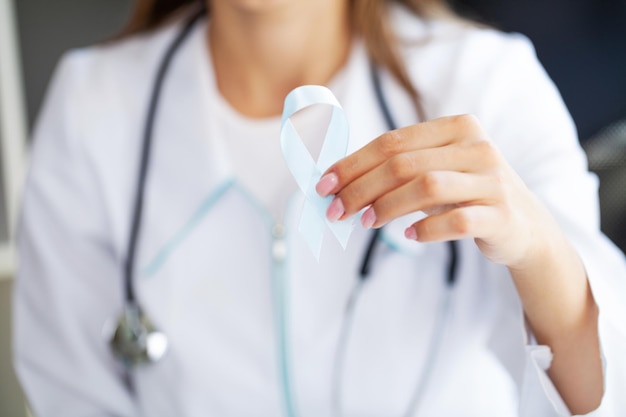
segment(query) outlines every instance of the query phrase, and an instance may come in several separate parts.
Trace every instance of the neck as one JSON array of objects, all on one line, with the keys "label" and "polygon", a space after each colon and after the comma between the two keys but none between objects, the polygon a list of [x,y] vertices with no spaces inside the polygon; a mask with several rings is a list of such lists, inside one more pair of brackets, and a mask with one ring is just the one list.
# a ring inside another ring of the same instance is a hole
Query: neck
[{"label": "neck", "polygon": [[327,84],[345,63],[349,52],[351,35],[346,1],[330,0],[285,1],[280,5],[249,7],[234,4],[243,2],[213,0],[210,5],[211,17],[209,28],[210,47],[218,89],[224,98],[239,112],[250,117],[268,117],[281,114],[285,95],[296,86],[307,84]]}]

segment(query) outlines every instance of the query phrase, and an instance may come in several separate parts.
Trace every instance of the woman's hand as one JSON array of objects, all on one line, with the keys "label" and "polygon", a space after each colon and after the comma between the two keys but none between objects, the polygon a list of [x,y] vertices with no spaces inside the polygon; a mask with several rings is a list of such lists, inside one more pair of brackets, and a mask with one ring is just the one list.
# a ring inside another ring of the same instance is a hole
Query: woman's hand
[{"label": "woman's hand", "polygon": [[332,221],[346,218],[369,206],[360,219],[364,227],[380,227],[398,217],[421,209],[429,215],[406,229],[406,237],[424,242],[474,238],[482,253],[490,260],[508,266],[524,307],[524,311],[538,342],[551,346],[554,357],[548,373],[571,411],[576,414],[585,413],[597,407],[602,396],[602,376],[597,329],[598,313],[582,262],[550,214],[530,191],[487,138],[477,119],[472,116],[456,116],[442,118],[385,133],[365,147],[330,167],[317,185],[317,192],[322,195],[337,194],[327,211],[327,217]]},{"label": "woman's hand", "polygon": [[322,195],[337,194],[327,211],[327,217],[332,221],[348,217],[369,206],[361,220],[364,227],[380,227],[400,216],[420,210],[428,213],[427,217],[415,223],[406,230],[406,237],[424,242],[474,238],[483,254],[492,261],[514,268],[522,267],[534,257],[550,239],[545,234],[555,230],[551,217],[487,138],[477,119],[472,116],[464,115],[442,118],[385,133],[360,150],[333,165],[317,184],[317,191]]}]

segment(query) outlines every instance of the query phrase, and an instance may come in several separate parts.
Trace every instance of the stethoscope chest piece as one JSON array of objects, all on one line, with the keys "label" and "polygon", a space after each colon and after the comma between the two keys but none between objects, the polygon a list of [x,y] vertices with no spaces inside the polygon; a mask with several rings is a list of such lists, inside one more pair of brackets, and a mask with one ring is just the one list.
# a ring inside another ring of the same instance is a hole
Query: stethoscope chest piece
[{"label": "stethoscope chest piece", "polygon": [[164,333],[158,331],[141,309],[136,303],[127,304],[118,319],[115,328],[110,332],[109,339],[109,343],[114,356],[128,367],[146,364],[155,362],[161,359],[166,353],[168,346],[168,340]]}]

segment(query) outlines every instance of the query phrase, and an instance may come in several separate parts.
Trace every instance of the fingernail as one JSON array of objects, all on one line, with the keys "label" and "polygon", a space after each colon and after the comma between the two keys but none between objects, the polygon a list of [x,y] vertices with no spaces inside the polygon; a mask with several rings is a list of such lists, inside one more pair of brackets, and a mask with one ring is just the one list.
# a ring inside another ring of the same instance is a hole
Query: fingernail
[{"label": "fingernail", "polygon": [[334,173],[330,173],[323,176],[317,184],[315,189],[320,196],[324,197],[330,194],[335,188],[338,183],[338,176]]},{"label": "fingernail", "polygon": [[364,228],[369,229],[373,226],[376,221],[377,218],[374,210],[373,207],[369,207],[363,214],[361,218],[361,223]]},{"label": "fingernail", "polygon": [[343,204],[340,198],[336,197],[331,203],[328,208],[326,213],[328,220],[333,221],[333,222],[339,220],[345,212]]},{"label": "fingernail", "polygon": [[404,232],[406,238],[412,240],[417,240],[417,234],[414,228],[415,227],[409,227],[405,230],[405,234]]}]

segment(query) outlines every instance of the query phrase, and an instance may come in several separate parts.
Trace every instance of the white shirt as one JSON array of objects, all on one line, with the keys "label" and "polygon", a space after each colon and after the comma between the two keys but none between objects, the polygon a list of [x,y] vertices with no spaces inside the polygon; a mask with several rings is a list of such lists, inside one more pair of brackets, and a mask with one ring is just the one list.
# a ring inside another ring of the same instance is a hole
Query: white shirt
[{"label": "white shirt", "polygon": [[[240,114],[221,96],[214,83],[209,83],[214,127],[212,131],[227,151],[228,157],[233,175],[241,186],[269,212],[276,223],[281,221],[290,196],[297,190],[297,185],[284,161],[280,144],[280,117],[253,119]],[[326,129],[330,119],[330,106],[317,105],[303,110],[292,117],[292,122],[306,147],[310,150],[312,156],[316,159],[321,149]],[[342,72],[332,80],[331,87],[336,95],[345,81]],[[214,77],[210,61],[206,69],[209,78]]]},{"label": "white shirt", "polygon": [[[20,233],[20,265],[16,289],[16,368],[35,413],[40,416],[277,416],[284,412],[280,327],[285,326],[294,397],[301,417],[331,414],[333,359],[348,295],[356,280],[370,232],[357,227],[345,251],[328,235],[318,264],[297,232],[301,197],[295,192],[280,216],[287,229],[285,261],[272,256],[274,215],[238,180],[228,153],[234,152],[217,135],[220,100],[207,67],[207,52],[202,23],[181,46],[167,75],[156,125],[140,239],[135,286],[141,305],[170,341],[170,351],[161,362],[132,371],[132,392],[101,334],[104,323],[120,314],[122,304],[122,265],[125,258],[143,124],[154,72],[177,26],[108,46],[88,48],[67,54],[57,71],[37,126]],[[600,312],[599,330],[605,364],[605,396],[597,416],[621,415],[626,409],[622,388],[626,385],[624,302],[626,268],[622,255],[598,232],[597,181],[586,172],[585,157],[578,146],[574,126],[556,90],[537,61],[529,41],[522,37],[440,21],[428,26],[398,7],[392,25],[403,38],[420,39],[431,32],[431,40],[406,46],[402,53],[430,117],[473,112],[517,172],[553,213],[582,256]],[[472,241],[461,241],[458,278],[442,343],[418,413],[429,416],[566,416],[563,404],[545,373],[551,357],[548,347],[527,344],[522,308],[506,268],[486,262]],[[447,245],[407,242],[402,232],[418,215],[398,219],[386,227],[373,259],[371,275],[358,300],[344,368],[342,405],[346,416],[402,416],[427,357],[427,349],[446,289]],[[365,50],[357,41],[342,84],[341,100],[351,126],[350,151],[354,151],[387,129],[374,95]],[[394,117],[403,125],[416,122],[408,97],[387,73],[383,73],[383,87]]]}]

